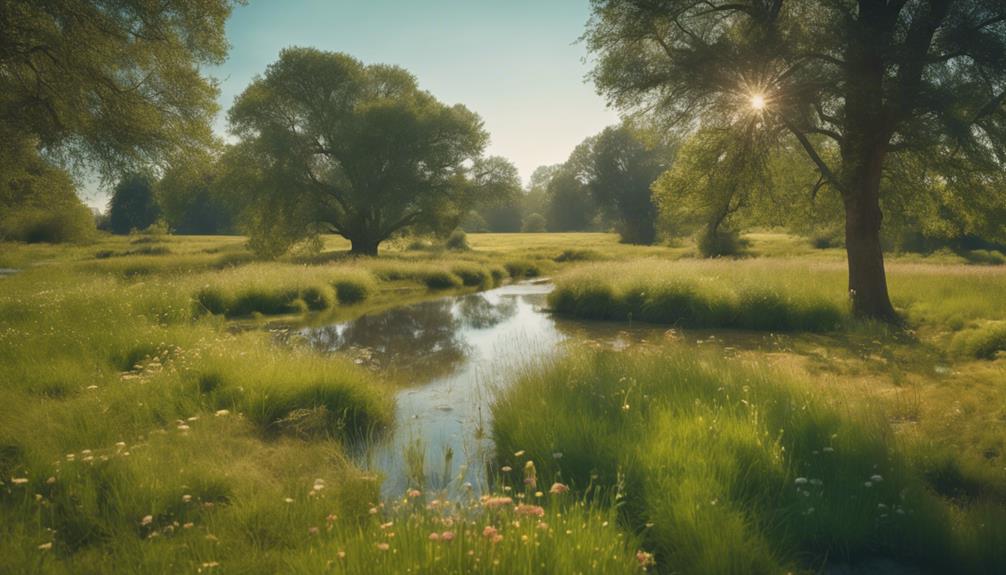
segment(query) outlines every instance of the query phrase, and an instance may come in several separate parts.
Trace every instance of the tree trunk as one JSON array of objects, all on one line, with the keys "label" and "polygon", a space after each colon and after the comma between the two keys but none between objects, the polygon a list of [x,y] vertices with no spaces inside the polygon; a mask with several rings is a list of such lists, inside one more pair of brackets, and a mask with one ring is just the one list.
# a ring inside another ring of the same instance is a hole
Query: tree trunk
[{"label": "tree trunk", "polygon": [[363,238],[355,238],[351,239],[351,248],[350,252],[352,255],[363,256],[371,256],[376,257],[378,254],[378,248],[380,241],[368,237]]},{"label": "tree trunk", "polygon": [[871,157],[857,163],[859,167],[846,182],[847,188],[844,195],[846,218],[846,246],[849,277],[848,288],[855,316],[895,323],[898,319],[889,297],[880,234],[883,216],[879,204],[879,197],[883,158],[883,153],[876,153]]}]

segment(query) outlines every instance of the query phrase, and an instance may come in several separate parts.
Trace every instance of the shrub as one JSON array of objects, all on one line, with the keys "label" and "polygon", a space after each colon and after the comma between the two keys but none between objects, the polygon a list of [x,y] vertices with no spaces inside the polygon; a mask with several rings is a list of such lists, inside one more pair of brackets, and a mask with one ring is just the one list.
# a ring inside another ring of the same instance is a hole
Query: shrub
[{"label": "shrub", "polygon": [[844,241],[834,233],[823,232],[812,235],[809,241],[811,245],[814,249],[827,249],[841,247],[844,243]]},{"label": "shrub", "polygon": [[468,243],[466,234],[463,230],[457,229],[450,234],[445,243],[446,248],[453,251],[467,251],[471,249]]},{"label": "shrub", "polygon": [[93,218],[85,206],[78,202],[48,207],[30,207],[16,208],[9,210],[1,209],[0,220],[0,240],[20,241],[27,243],[69,243],[86,241],[94,237],[95,229]]},{"label": "shrub", "polygon": [[697,240],[697,244],[699,252],[702,256],[707,258],[735,256],[740,254],[747,247],[748,242],[740,238],[738,232],[731,230],[724,230],[720,229],[712,230],[707,228],[700,233]]},{"label": "shrub", "polygon": [[1001,265],[1006,264],[1006,256],[1001,252],[993,250],[987,250],[977,249],[968,251],[962,253],[963,257],[971,263],[986,265]]},{"label": "shrub", "polygon": [[546,218],[539,214],[533,213],[524,218],[521,232],[528,233],[541,233],[546,231]]},{"label": "shrub", "polygon": [[435,247],[433,243],[429,239],[423,238],[413,238],[406,246],[406,251],[424,251],[433,249]]}]

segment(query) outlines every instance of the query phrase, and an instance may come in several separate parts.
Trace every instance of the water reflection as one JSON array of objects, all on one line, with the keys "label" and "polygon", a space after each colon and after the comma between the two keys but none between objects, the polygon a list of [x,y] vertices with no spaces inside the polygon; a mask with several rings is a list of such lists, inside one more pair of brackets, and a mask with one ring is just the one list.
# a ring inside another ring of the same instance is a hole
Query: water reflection
[{"label": "water reflection", "polygon": [[460,321],[453,312],[454,304],[449,298],[389,310],[381,313],[365,315],[353,321],[303,331],[310,345],[317,349],[335,352],[347,352],[360,363],[370,366],[407,370],[426,377],[450,373],[457,364],[464,360],[466,353],[464,341],[459,333]]},{"label": "water reflection", "polygon": [[320,328],[304,328],[300,333],[314,348],[351,355],[358,363],[408,374],[413,384],[396,396],[396,427],[361,457],[365,464],[384,475],[383,490],[386,496],[397,496],[417,483],[421,468],[427,487],[457,492],[468,482],[477,490],[485,485],[484,462],[490,451],[488,412],[493,390],[517,367],[550,355],[564,338],[549,315],[543,309],[550,285],[518,284],[485,292],[419,303]]}]

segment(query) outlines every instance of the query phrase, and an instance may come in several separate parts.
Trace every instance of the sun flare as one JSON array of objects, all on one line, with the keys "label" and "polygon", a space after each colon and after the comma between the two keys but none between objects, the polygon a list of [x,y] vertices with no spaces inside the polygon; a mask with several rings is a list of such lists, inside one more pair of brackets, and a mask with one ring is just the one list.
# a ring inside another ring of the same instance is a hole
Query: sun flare
[{"label": "sun flare", "polygon": [[765,108],[766,102],[764,96],[760,94],[753,94],[750,98],[750,104],[753,109],[757,111],[761,111]]}]

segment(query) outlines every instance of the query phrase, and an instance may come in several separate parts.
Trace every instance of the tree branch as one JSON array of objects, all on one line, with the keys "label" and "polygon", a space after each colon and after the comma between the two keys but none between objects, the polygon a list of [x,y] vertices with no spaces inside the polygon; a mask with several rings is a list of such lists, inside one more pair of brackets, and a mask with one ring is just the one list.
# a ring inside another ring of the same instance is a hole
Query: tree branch
[{"label": "tree branch", "polygon": [[824,178],[837,189],[844,193],[845,189],[831,169],[820,156],[805,134],[795,126],[784,118],[782,121],[784,125],[797,139],[808,155],[815,164]]}]

